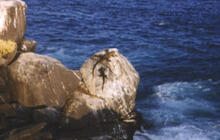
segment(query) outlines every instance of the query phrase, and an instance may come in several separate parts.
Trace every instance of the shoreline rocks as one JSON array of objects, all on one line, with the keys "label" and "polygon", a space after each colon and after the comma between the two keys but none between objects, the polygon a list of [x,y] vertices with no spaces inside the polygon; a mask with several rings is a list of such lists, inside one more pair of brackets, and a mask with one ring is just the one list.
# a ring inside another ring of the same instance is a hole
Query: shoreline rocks
[{"label": "shoreline rocks", "polygon": [[[139,76],[134,68],[126,58],[119,53],[117,49],[114,48],[98,52],[85,62],[81,68],[80,71],[82,78],[79,84],[79,88],[75,91],[67,102],[64,107],[64,116],[71,118],[75,120],[80,120],[88,116],[88,114],[93,115],[93,124],[96,120],[102,122],[114,120],[116,116],[123,120],[127,120],[135,118],[134,111],[136,93],[136,89],[139,82]],[[86,120],[82,121],[85,122]]]},{"label": "shoreline rocks", "polygon": [[[20,0],[1,0],[0,3],[0,66],[3,65],[8,65],[14,58],[17,53],[22,52],[34,52],[37,44],[36,41],[30,40],[25,40],[24,36],[26,29],[26,3]],[[8,47],[7,54],[1,54],[6,50],[5,47]],[[11,49],[12,47],[13,45],[13,50]]]},{"label": "shoreline rocks", "polygon": [[22,53],[17,59],[17,60],[7,67],[9,80],[9,84],[11,96],[13,101],[17,101],[21,104],[28,107],[32,107],[37,106],[44,105],[52,107],[62,107],[71,94],[77,87],[79,79],[78,72],[76,71],[69,70],[62,65],[59,61],[53,58],[46,56],[36,54],[32,53]]},{"label": "shoreline rocks", "polygon": [[[26,28],[26,15],[25,17],[26,6],[25,2],[18,0],[0,0],[0,41],[0,70],[0,138],[8,139],[21,138],[39,139],[46,138],[51,139],[55,136],[61,139],[65,137],[73,138],[72,130],[76,138],[81,138],[82,132],[90,132],[94,137],[101,134],[95,130],[102,130],[104,134],[108,134],[117,128],[118,133],[112,134],[114,138],[118,139],[121,135],[129,134],[124,138],[121,139],[130,139],[127,136],[132,137],[137,125],[137,118],[135,108],[136,91],[140,79],[136,70],[128,60],[114,48],[101,51],[95,54],[83,64],[80,70],[71,70],[67,68],[57,59],[46,56],[33,53],[37,45],[36,41],[24,39],[24,35]],[[14,46],[13,50],[9,46]]]}]

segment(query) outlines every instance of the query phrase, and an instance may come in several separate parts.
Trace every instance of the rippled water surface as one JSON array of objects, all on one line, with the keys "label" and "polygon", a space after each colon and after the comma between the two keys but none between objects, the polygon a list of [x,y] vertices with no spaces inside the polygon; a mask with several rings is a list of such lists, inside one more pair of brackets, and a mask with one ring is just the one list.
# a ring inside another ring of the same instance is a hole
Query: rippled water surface
[{"label": "rippled water surface", "polygon": [[57,58],[65,64],[68,68],[75,69],[79,69],[85,60],[97,51],[114,47],[119,49],[121,53],[127,57],[132,63],[140,74],[141,80],[137,95],[136,106],[137,110],[140,111],[146,123],[152,123],[152,127],[147,129],[143,123],[142,130],[135,133],[134,139],[139,140],[145,139],[160,140],[220,140],[220,35],[220,0],[111,0],[25,0],[28,6],[27,13],[27,29],[26,38],[37,40],[38,44],[37,53],[44,54]]}]

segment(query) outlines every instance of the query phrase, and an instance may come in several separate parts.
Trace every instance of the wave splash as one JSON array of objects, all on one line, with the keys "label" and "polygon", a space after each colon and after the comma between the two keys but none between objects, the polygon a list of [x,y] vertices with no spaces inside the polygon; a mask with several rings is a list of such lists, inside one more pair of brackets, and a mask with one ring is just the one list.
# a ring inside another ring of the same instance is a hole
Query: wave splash
[{"label": "wave splash", "polygon": [[219,121],[220,113],[220,105],[219,101],[220,97],[220,81],[214,81],[210,79],[206,81],[186,82],[179,82],[167,83],[160,85],[154,86],[153,89],[154,93],[150,97],[145,100],[140,101],[137,105],[138,110],[142,113],[143,117],[146,122],[153,122],[153,127],[149,129],[143,127],[142,131],[137,131],[133,139],[146,139],[159,140],[163,139],[172,140],[216,140],[220,138],[220,119]]}]

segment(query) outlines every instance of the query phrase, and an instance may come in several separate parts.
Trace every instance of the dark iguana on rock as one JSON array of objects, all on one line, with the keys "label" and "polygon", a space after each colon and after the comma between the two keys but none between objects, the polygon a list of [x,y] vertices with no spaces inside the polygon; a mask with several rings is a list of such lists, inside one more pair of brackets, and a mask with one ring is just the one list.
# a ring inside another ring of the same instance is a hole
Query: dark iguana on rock
[{"label": "dark iguana on rock", "polygon": [[96,67],[99,63],[103,64],[105,66],[110,69],[111,72],[111,70],[109,66],[107,64],[101,63],[104,61],[110,62],[110,58],[113,57],[117,56],[116,55],[115,52],[110,52],[107,50],[106,50],[104,55],[94,55],[93,58],[94,59],[98,61],[94,64],[92,73],[94,77],[94,71]]},{"label": "dark iguana on rock", "polygon": [[106,73],[105,75],[105,70],[107,70],[103,67],[102,66],[99,70],[100,74],[99,76],[103,78],[102,91],[104,88],[105,80],[107,77]]}]

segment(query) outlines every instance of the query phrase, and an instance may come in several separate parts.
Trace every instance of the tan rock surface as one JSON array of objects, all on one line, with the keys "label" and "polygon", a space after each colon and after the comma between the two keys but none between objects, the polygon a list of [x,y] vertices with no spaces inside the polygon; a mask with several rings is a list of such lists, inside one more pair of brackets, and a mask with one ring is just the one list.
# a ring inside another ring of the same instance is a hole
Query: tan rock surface
[{"label": "tan rock surface", "polygon": [[134,110],[137,86],[139,82],[139,76],[138,74],[130,62],[123,56],[119,53],[117,49],[110,49],[103,51],[99,52],[94,55],[84,63],[80,70],[81,76],[82,74],[82,79],[79,85],[78,91],[74,92],[73,96],[67,102],[64,109],[64,113],[67,117],[71,117],[77,120],[81,119],[87,115],[92,113],[98,117],[100,117],[98,113],[95,112],[99,112],[104,115],[101,110],[108,110],[120,115],[122,117],[126,119],[132,118],[132,113]]},{"label": "tan rock surface", "polygon": [[23,39],[26,28],[26,16],[25,14],[26,10],[26,6],[25,2],[18,0],[0,0],[0,39],[7,40],[16,41],[14,42],[20,43],[22,40]]},{"label": "tan rock surface", "polygon": [[9,75],[8,77],[10,84],[10,89],[12,94],[11,97],[16,101],[25,106],[36,106],[40,105],[53,106],[61,107],[66,101],[69,96],[77,87],[80,78],[78,72],[76,71],[69,70],[65,67],[57,60],[53,58],[32,53],[22,53],[15,62],[8,66],[8,71]]}]

